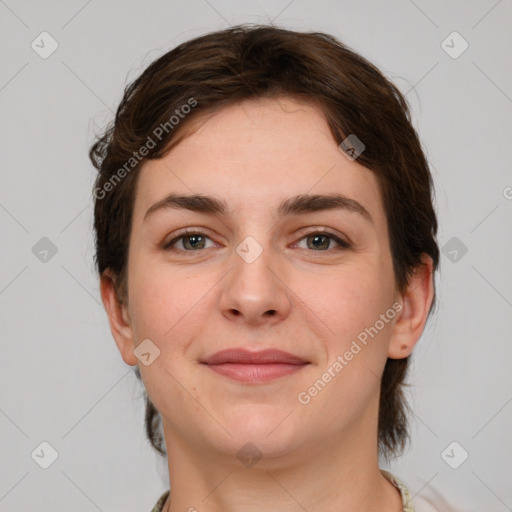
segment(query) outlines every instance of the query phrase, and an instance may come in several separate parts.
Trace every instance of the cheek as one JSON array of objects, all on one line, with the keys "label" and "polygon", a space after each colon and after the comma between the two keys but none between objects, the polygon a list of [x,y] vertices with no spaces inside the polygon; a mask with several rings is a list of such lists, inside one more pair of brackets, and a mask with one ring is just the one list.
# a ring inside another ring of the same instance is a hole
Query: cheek
[{"label": "cheek", "polygon": [[[149,365],[139,364],[142,379],[146,390],[153,404],[161,411],[172,410],[190,410],[195,408],[194,402],[190,400],[189,392],[195,395],[195,386],[189,380],[190,367],[185,362],[188,353],[187,348],[193,343],[198,327],[205,322],[198,317],[204,315],[206,298],[204,288],[206,283],[197,276],[193,277],[179,269],[170,269],[160,265],[147,264],[132,267],[129,295],[132,314],[132,326],[135,345],[146,339],[151,340],[160,351],[158,357]],[[185,382],[188,393],[182,386]]]},{"label": "cheek", "polygon": [[204,294],[205,283],[201,284],[199,279],[180,269],[171,269],[161,265],[147,264],[133,267],[130,284],[130,301],[134,315],[133,327],[138,337],[153,337],[161,343],[165,344],[167,339],[180,339],[174,335],[176,330],[181,329],[189,323],[191,318],[197,314],[195,310],[200,306],[201,298]]},{"label": "cheek", "polygon": [[[320,291],[311,296],[308,305],[329,329],[328,333],[322,340],[327,353],[327,359],[323,361],[315,375],[302,390],[314,405],[306,411],[311,415],[320,414],[333,418],[332,428],[336,429],[340,422],[347,421],[355,415],[362,414],[365,407],[377,396],[381,375],[387,359],[388,346],[395,316],[393,308],[393,279],[378,267],[367,266],[363,272],[359,267],[350,272],[346,269],[325,282]],[[383,322],[380,317],[389,313]]]},{"label": "cheek", "polygon": [[328,279],[324,279],[313,289],[302,280],[301,289],[298,295],[308,299],[304,300],[329,329],[331,336],[334,340],[333,344],[341,347],[367,328],[375,324],[379,317],[391,307],[393,302],[393,283],[392,276],[378,265],[367,265],[363,267],[344,268],[331,274]]},{"label": "cheek", "polygon": [[132,284],[130,291],[130,300],[134,313],[132,325],[135,343],[149,338],[161,351],[155,363],[154,374],[152,366],[146,367],[139,365],[149,394],[153,380],[156,384],[159,378],[168,390],[177,384],[172,377],[180,382],[193,381],[191,377],[197,363],[198,351],[201,347],[200,341],[204,336],[204,327],[212,316],[215,306],[214,300],[217,286],[222,282],[222,273],[214,269],[201,271],[197,269],[194,271],[176,266],[171,267],[160,262],[150,262],[143,265],[133,267]]}]

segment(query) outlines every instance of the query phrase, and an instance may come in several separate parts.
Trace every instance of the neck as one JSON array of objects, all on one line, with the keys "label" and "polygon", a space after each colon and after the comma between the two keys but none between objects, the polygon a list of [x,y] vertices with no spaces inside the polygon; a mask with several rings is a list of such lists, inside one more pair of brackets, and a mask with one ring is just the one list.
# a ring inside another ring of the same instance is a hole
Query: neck
[{"label": "neck", "polygon": [[349,443],[339,439],[318,449],[295,450],[292,456],[264,457],[250,468],[244,467],[237,458],[202,447],[194,446],[166,432],[166,445],[171,448],[168,453],[171,494],[164,508],[165,512],[189,511],[194,512],[253,512],[264,510],[270,512],[295,512],[302,509],[311,512],[347,512],[357,510],[369,512],[396,512],[402,509],[399,492],[379,471],[376,441],[370,442],[366,439],[352,438]]}]

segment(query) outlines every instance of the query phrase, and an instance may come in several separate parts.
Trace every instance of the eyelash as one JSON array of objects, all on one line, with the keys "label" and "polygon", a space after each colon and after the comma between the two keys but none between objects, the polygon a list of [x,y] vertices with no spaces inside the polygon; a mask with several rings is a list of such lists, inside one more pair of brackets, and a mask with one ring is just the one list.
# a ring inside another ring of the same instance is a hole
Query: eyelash
[{"label": "eyelash", "polygon": [[[299,242],[314,235],[320,235],[335,241],[339,246],[333,249],[321,250],[316,251],[311,249],[311,252],[328,252],[332,250],[338,250],[340,251],[348,249],[352,246],[350,243],[327,231],[322,231],[319,230],[306,233],[299,240]],[[178,249],[172,246],[181,239],[197,235],[202,236],[211,240],[206,234],[199,231],[191,230],[184,230],[179,235],[168,242],[163,244],[162,249],[166,251],[180,252],[182,253],[186,252],[190,253],[202,251],[201,249],[193,250]]]}]

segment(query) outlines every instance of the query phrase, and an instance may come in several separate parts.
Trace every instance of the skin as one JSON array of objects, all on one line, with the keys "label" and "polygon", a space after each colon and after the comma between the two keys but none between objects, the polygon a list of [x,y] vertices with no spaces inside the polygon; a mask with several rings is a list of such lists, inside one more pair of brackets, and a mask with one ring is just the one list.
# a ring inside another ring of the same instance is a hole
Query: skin
[{"label": "skin", "polygon": [[[144,162],[137,188],[128,261],[128,303],[120,306],[108,271],[101,278],[101,293],[118,349],[127,365],[138,365],[149,396],[161,414],[168,455],[172,496],[163,510],[234,511],[393,511],[401,510],[400,494],[381,474],[378,467],[377,426],[380,380],[387,358],[408,357],[422,333],[433,297],[432,261],[426,255],[403,294],[395,286],[385,212],[375,174],[341,153],[320,110],[289,98],[248,100],[189,123],[189,134],[162,159]],[[213,372],[199,361],[228,346],[251,349],[277,348],[303,357],[311,363],[293,375],[258,385],[237,382]],[[332,194],[338,193],[357,201],[371,214],[372,223],[353,210],[328,210],[277,219],[276,208],[282,200],[301,194]],[[306,406],[297,401],[298,393],[308,390],[365,329],[396,303],[403,307]],[[226,202],[230,211],[222,217],[173,208],[163,209],[143,220],[146,210],[170,193],[211,195]],[[140,364],[133,351],[144,339],[150,339],[161,353],[149,366]],[[190,227],[206,236],[204,248],[193,249],[190,238],[175,241],[175,253],[161,247]],[[262,254],[249,264],[234,250],[249,235],[261,245]],[[250,441],[263,456],[251,467],[246,467],[236,455]],[[320,250],[314,247],[314,234],[323,229],[353,244],[341,249],[334,239],[320,239]]]}]

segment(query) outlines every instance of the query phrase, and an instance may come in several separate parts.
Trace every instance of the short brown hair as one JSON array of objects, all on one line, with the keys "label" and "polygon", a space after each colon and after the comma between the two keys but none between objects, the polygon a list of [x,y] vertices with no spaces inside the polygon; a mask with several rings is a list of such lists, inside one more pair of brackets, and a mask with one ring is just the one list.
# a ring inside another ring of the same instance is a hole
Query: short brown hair
[{"label": "short brown hair", "polygon": [[[365,149],[358,157],[359,163],[374,172],[380,187],[389,228],[390,245],[397,289],[403,292],[412,273],[420,264],[422,254],[430,255],[436,270],[439,263],[439,249],[436,241],[437,221],[433,203],[433,184],[427,161],[410,117],[409,107],[403,95],[376,67],[332,36],[324,33],[303,33],[270,26],[242,25],[204,35],[183,43],[154,61],[137,79],[127,86],[113,123],[96,141],[90,151],[90,158],[99,172],[94,187],[95,202],[94,221],[96,236],[96,264],[100,277],[107,269],[114,275],[119,302],[127,301],[126,277],[128,248],[138,173],[143,161],[162,157],[183,138],[183,126],[200,113],[205,113],[251,98],[293,97],[320,107],[338,144],[352,133],[365,144]],[[387,359],[381,382],[378,428],[379,450],[387,457],[401,453],[408,438],[407,407],[403,391],[408,359]],[[159,431],[161,417],[146,394],[146,433],[151,443],[160,453],[165,454],[162,437]],[[181,118],[175,130],[170,120],[184,105],[191,104],[191,99],[196,102],[193,110]],[[134,153],[147,144],[149,137],[155,144],[140,161],[132,161]]]}]

